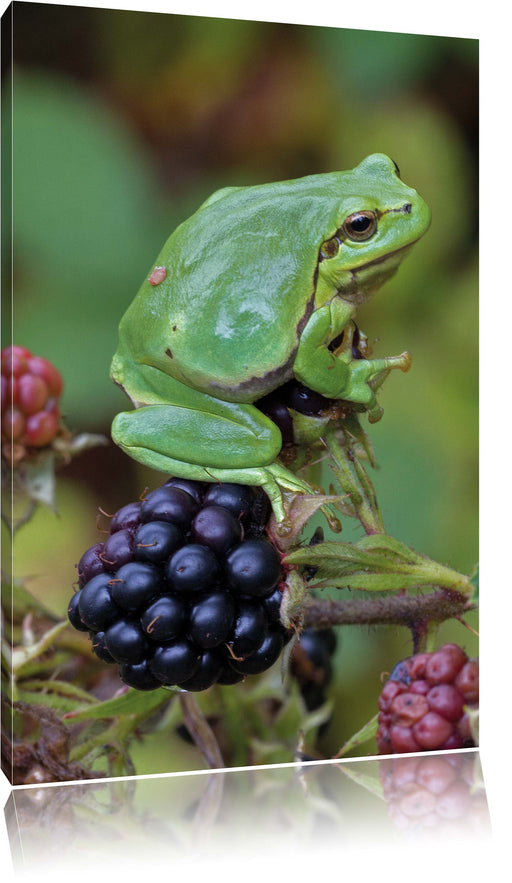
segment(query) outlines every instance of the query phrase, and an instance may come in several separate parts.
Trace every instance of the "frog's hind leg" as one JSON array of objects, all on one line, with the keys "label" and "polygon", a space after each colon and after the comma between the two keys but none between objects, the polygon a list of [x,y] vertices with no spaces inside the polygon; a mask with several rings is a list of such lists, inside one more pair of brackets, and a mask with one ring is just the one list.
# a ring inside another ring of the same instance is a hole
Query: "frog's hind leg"
[{"label": "frog's hind leg", "polygon": [[112,426],[112,439],[130,456],[145,465],[171,475],[210,482],[217,481],[262,486],[268,495],[278,523],[288,521],[282,490],[297,493],[312,493],[311,487],[284,467],[275,463],[282,445],[281,433],[275,424],[253,406],[228,403],[201,396],[200,409],[172,404],[150,404],[117,415]]}]

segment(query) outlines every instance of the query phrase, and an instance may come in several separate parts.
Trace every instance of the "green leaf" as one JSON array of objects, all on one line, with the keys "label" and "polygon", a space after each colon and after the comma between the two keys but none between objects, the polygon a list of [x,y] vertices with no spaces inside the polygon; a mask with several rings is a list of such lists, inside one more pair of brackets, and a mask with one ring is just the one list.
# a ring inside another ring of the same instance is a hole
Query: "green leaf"
[{"label": "green leaf", "polygon": [[336,756],[341,757],[345,755],[349,752],[359,747],[374,738],[376,734],[378,725],[378,713],[359,730],[345,743]]},{"label": "green leaf", "polygon": [[409,563],[413,562],[422,563],[426,559],[408,546],[392,537],[385,534],[377,534],[365,537],[358,541],[356,545],[360,548],[371,551],[376,550],[382,551],[390,560],[395,559],[401,559]]},{"label": "green leaf", "polygon": [[98,704],[98,700],[89,693],[80,687],[72,683],[59,680],[51,680],[27,679],[20,682],[20,688],[26,691],[35,691],[39,690],[44,692],[57,694],[66,697],[78,700],[82,703],[85,702],[89,704]]},{"label": "green leaf", "polygon": [[23,671],[26,665],[50,648],[55,637],[68,625],[67,620],[59,623],[45,633],[39,641],[28,647],[18,647],[13,651],[12,658],[12,667],[13,673],[19,676]]},{"label": "green leaf", "polygon": [[19,580],[13,580],[10,586],[10,592],[8,586],[8,581],[6,578],[3,582],[6,591],[2,593],[2,605],[9,620],[12,620],[16,614],[24,615],[31,611],[41,614],[46,618],[56,622],[60,620],[38,599],[31,594]]},{"label": "green leaf", "polygon": [[368,791],[381,799],[385,799],[382,785],[379,778],[378,774],[367,773],[363,770],[371,763],[373,768],[378,769],[378,761],[369,761],[361,763],[361,762],[351,764],[340,764],[338,768],[349,778],[356,783],[364,788]]},{"label": "green leaf", "polygon": [[349,588],[354,590],[370,592],[394,592],[409,589],[419,588],[426,585],[426,581],[421,575],[416,573],[411,574],[397,573],[395,574],[369,574],[353,576],[339,577],[332,577],[319,580],[315,577],[315,588],[335,587],[340,589]]},{"label": "green leaf", "polygon": [[55,710],[68,713],[73,711],[82,702],[71,698],[63,696],[53,692],[46,693],[39,691],[34,691],[18,689],[17,694],[17,698],[22,701],[35,705],[43,705],[51,708]]},{"label": "green leaf", "polygon": [[315,585],[319,587],[330,585],[342,588],[370,591],[392,591],[429,585],[438,585],[468,594],[471,588],[467,577],[417,553],[404,544],[384,534],[366,537],[354,544],[339,542],[327,542],[301,548],[290,553],[285,560],[289,563],[316,566]]},{"label": "green leaf", "polygon": [[353,562],[362,567],[367,563],[368,556],[358,550],[356,545],[339,541],[340,542],[331,542],[325,542],[310,546],[306,546],[289,553],[286,557],[286,563],[301,564],[316,566],[328,566],[329,562],[334,562],[334,566],[338,565],[343,566],[344,562]]},{"label": "green leaf", "polygon": [[149,692],[143,692],[131,688],[121,695],[97,704],[93,707],[69,713],[64,716],[64,722],[73,724],[79,721],[93,719],[105,719],[123,715],[133,715],[144,716],[148,715],[170,701],[169,691],[162,688]]}]

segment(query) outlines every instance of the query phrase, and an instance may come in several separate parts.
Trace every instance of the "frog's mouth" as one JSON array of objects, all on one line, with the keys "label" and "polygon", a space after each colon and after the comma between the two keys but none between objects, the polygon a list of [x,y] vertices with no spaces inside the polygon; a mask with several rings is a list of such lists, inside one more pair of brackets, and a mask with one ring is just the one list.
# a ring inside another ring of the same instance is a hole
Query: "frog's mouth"
[{"label": "frog's mouth", "polygon": [[338,296],[352,304],[359,305],[367,302],[384,283],[396,273],[404,256],[419,239],[415,239],[404,246],[349,270],[343,285],[337,292]]}]

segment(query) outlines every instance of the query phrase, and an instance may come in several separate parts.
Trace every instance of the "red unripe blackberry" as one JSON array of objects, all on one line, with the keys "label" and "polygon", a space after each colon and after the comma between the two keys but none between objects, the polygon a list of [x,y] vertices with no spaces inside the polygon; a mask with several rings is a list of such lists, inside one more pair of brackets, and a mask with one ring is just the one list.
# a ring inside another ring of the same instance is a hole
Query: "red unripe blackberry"
[{"label": "red unripe blackberry", "polygon": [[25,432],[21,440],[25,442],[28,447],[44,447],[50,444],[57,434],[58,426],[58,420],[54,414],[42,410],[27,417],[25,425]]},{"label": "red unripe blackberry", "polygon": [[60,422],[60,413],[58,399],[62,392],[62,377],[56,368],[45,358],[33,355],[24,347],[13,345],[2,350],[1,361],[2,397],[1,403],[2,417],[3,454],[6,458],[16,463],[25,456],[26,449],[38,449],[50,445],[59,432]]},{"label": "red unripe blackberry", "polygon": [[79,590],[70,601],[68,619],[76,629],[90,631],[94,652],[102,661],[118,663],[121,680],[135,689],[147,690],[176,685],[185,690],[202,691],[215,684],[235,684],[250,674],[258,674],[274,664],[292,633],[283,627],[279,617],[283,576],[280,553],[263,534],[265,527],[262,513],[269,510],[259,504],[264,491],[232,484],[217,485],[174,479],[170,479],[140,502],[125,505],[111,517],[109,537],[84,552],[77,566]]},{"label": "red unripe blackberry", "polygon": [[51,396],[56,397],[61,395],[63,387],[62,377],[55,367],[46,359],[39,356],[29,356],[27,361],[28,369],[31,375],[39,378],[44,382],[48,389]]},{"label": "red unripe blackberry", "polygon": [[25,429],[25,419],[19,410],[8,407],[2,414],[2,436],[7,441],[11,440],[16,441],[21,440]]},{"label": "red unripe blackberry", "polygon": [[422,653],[398,662],[379,696],[379,711],[377,737],[378,750],[380,754],[386,754],[455,749],[474,746],[465,707],[478,707],[478,660],[469,660],[463,649],[454,644],[446,644],[433,653]]},{"label": "red unripe blackberry", "polygon": [[395,758],[383,760],[379,762],[379,775],[389,814],[396,827],[408,835],[425,835],[431,833],[438,840],[440,834],[448,838],[458,833],[467,836],[468,831],[488,832],[489,822],[484,789],[478,786],[474,752],[455,754]]}]

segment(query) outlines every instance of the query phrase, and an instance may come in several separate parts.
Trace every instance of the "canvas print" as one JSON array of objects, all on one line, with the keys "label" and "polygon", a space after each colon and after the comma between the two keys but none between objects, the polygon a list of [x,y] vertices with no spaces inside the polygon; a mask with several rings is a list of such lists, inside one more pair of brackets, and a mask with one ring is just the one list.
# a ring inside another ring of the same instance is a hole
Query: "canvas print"
[{"label": "canvas print", "polygon": [[3,114],[11,138],[4,139],[4,225],[2,375],[2,530],[3,534],[2,761],[6,777],[15,785],[465,749],[478,747],[477,205],[478,41],[468,39],[14,2],[4,16]]}]

